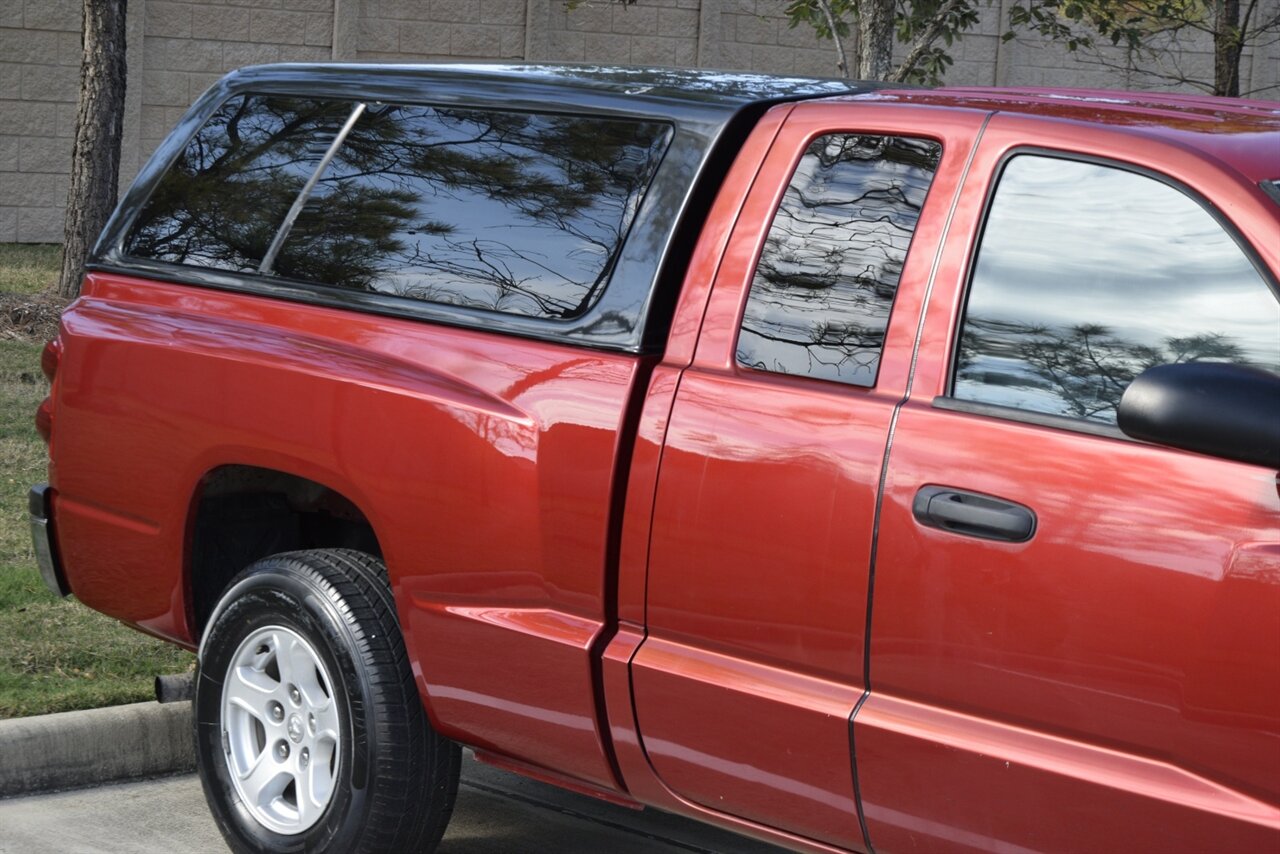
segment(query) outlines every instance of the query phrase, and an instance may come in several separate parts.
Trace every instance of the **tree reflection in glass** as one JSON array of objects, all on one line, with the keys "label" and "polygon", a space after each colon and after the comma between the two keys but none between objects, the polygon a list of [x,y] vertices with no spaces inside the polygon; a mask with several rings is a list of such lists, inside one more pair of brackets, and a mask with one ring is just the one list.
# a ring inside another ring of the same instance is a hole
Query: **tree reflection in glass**
[{"label": "tree reflection in glass", "polygon": [[974,271],[959,352],[954,393],[959,398],[1114,424],[1117,406],[1126,387],[1139,373],[1155,365],[1206,360],[1240,363],[1280,372],[1280,302],[1235,242],[1202,206],[1180,191],[1154,179],[1120,169],[1069,160],[1025,155],[1012,159],[1003,174],[988,219]]},{"label": "tree reflection in glass", "polygon": [[[670,128],[660,123],[370,103],[318,179],[268,272],[291,279],[539,317],[574,317],[588,309],[604,288],[618,252],[669,140]],[[147,204],[125,247],[135,257],[239,271],[255,271],[289,210],[353,109],[353,103],[255,96],[232,99],[198,132]]]},{"label": "tree reflection in glass", "polygon": [[813,142],[802,157],[773,222],[754,277],[738,343],[737,361],[753,368],[869,386],[874,384],[888,319],[913,232],[941,154],[939,144],[925,140],[840,134],[821,137]]},{"label": "tree reflection in glass", "polygon": [[295,198],[312,174],[352,110],[351,104],[282,97],[240,96],[226,101],[196,134],[154,190],[125,242],[127,255],[176,263],[237,271],[256,271]]},{"label": "tree reflection in glass", "polygon": [[575,317],[590,307],[606,283],[613,262],[666,146],[667,128],[661,124],[520,113],[503,113],[435,107],[373,105],[355,126],[311,196],[281,253],[275,269],[282,276],[530,316]]}]

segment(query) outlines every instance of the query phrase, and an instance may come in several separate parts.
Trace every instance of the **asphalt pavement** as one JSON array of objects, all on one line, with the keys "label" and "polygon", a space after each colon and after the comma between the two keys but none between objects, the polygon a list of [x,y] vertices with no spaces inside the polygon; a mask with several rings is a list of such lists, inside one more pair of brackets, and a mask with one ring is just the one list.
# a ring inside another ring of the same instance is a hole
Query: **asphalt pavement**
[{"label": "asphalt pavement", "polygon": [[[666,854],[670,852],[702,852],[706,854],[776,854],[780,849],[652,809],[634,810],[575,794],[478,763],[466,753],[456,809],[438,854]],[[207,810],[198,779],[193,774],[137,782],[0,800],[0,854],[214,854],[228,851]]]}]

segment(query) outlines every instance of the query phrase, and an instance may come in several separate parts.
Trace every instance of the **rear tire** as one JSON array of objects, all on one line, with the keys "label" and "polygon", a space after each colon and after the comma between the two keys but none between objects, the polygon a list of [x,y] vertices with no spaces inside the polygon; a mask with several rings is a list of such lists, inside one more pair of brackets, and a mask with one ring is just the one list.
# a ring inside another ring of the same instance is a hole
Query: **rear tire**
[{"label": "rear tire", "polygon": [[432,851],[438,844],[452,811],[458,782],[461,749],[431,729],[410,669],[382,561],[361,552],[334,549],[283,553],[258,561],[235,578],[214,611],[202,645],[194,703],[197,758],[202,784],[217,824],[234,852],[391,852]]}]

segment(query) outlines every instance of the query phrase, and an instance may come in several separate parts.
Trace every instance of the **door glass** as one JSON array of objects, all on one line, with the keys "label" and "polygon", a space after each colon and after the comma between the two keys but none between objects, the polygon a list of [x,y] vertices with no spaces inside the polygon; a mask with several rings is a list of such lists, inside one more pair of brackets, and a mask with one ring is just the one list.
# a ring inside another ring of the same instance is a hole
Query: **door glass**
[{"label": "door glass", "polygon": [[737,347],[737,362],[750,368],[868,386],[875,383],[888,318],[916,223],[941,155],[941,145],[932,141],[892,137],[837,134],[817,138],[803,155],[772,224],[752,284]]},{"label": "door glass", "polygon": [[953,393],[956,398],[1114,425],[1120,396],[1138,373],[1157,365],[1201,360],[1244,364],[1280,372],[1280,302],[1244,252],[1208,211],[1186,194],[1158,180],[1118,168],[1043,156],[1023,155],[1011,159],[1003,173],[990,210],[974,268],[958,354]]}]

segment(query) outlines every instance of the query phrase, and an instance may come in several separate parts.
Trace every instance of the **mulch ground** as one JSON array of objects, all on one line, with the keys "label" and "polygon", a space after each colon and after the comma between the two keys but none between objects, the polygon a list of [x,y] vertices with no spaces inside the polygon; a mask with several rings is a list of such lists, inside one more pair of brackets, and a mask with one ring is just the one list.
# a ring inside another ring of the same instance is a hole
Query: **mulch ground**
[{"label": "mulch ground", "polygon": [[0,293],[0,339],[42,342],[50,340],[57,334],[60,314],[69,301],[55,295],[46,293],[28,294]]}]

